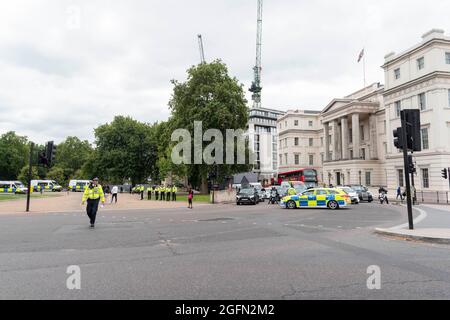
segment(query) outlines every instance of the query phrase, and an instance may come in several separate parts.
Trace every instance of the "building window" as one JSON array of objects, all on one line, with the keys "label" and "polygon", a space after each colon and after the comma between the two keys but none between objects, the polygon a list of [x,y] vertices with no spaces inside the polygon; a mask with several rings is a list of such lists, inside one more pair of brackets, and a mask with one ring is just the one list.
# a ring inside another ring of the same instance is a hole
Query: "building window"
[{"label": "building window", "polygon": [[309,146],[312,147],[313,145],[313,138],[309,138]]},{"label": "building window", "polygon": [[352,149],[348,152],[350,152],[350,159],[353,159],[353,150]]},{"label": "building window", "polygon": [[299,145],[299,139],[300,138],[296,137],[294,139],[294,145],[297,146]]},{"label": "building window", "polygon": [[324,155],[322,152],[321,157],[321,162],[323,165],[324,159]]},{"label": "building window", "polygon": [[321,146],[323,146],[323,137],[321,137],[320,140]]},{"label": "building window", "polygon": [[282,156],[280,153],[279,158],[279,162],[281,166],[282,164]]},{"label": "building window", "polygon": [[400,68],[398,68],[394,70],[394,75],[395,79],[399,79],[400,77]]},{"label": "building window", "polygon": [[299,165],[299,154],[295,154],[295,165]]},{"label": "building window", "polygon": [[399,118],[401,113],[401,101],[397,101],[394,103],[395,107],[395,114],[397,118]]},{"label": "building window", "polygon": [[420,57],[422,58],[418,58],[417,61],[417,66],[418,70],[422,70],[424,67],[424,57]]},{"label": "building window", "polygon": [[287,166],[288,162],[288,155],[289,154],[285,153],[285,163]]},{"label": "building window", "polygon": [[287,127],[287,121],[285,121],[285,127]]},{"label": "building window", "polygon": [[362,148],[361,151],[361,159],[365,160],[366,158],[365,148]]},{"label": "building window", "polygon": [[450,52],[446,52],[445,54],[446,64],[450,64]]},{"label": "building window", "polygon": [[309,127],[313,127],[313,121],[309,121],[308,123]]},{"label": "building window", "polygon": [[418,99],[419,109],[422,111],[426,110],[426,98],[425,93],[422,93],[418,95]]},{"label": "building window", "polygon": [[294,126],[298,126],[298,122],[299,124],[298,120],[294,120]]},{"label": "building window", "polygon": [[404,185],[403,169],[399,169],[397,170],[398,174],[398,185],[401,187],[405,186]]},{"label": "building window", "polygon": [[349,143],[352,143],[353,141],[353,133],[351,127],[349,130]]},{"label": "building window", "polygon": [[387,132],[387,124],[386,120],[384,120],[383,125],[384,134],[388,133]]},{"label": "building window", "polygon": [[314,165],[314,155],[309,155],[309,165],[312,166]]},{"label": "building window", "polygon": [[365,182],[366,186],[371,186],[371,173],[372,172],[368,171],[366,172],[365,173]]},{"label": "building window", "polygon": [[364,141],[364,127],[362,124],[360,127],[360,140],[363,141]]},{"label": "building window", "polygon": [[429,174],[428,169],[421,169],[422,175],[422,187],[425,188],[429,188]]},{"label": "building window", "polygon": [[422,145],[422,149],[425,150],[429,149],[429,141],[428,132],[428,128],[422,128],[421,131]]}]

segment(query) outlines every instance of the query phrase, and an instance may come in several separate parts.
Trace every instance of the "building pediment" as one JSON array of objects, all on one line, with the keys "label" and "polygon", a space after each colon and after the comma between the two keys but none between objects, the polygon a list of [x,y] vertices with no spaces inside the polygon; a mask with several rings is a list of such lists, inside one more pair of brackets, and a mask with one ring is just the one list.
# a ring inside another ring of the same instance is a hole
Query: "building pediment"
[{"label": "building pediment", "polygon": [[324,114],[333,110],[341,107],[351,102],[353,100],[349,99],[333,99],[324,109],[322,112],[322,114]]}]

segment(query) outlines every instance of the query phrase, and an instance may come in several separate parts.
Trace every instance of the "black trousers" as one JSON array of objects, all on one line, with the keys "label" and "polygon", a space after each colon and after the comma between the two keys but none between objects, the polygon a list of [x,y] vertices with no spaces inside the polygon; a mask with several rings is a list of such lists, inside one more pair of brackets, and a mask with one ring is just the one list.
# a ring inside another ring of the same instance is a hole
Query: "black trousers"
[{"label": "black trousers", "polygon": [[160,200],[165,200],[165,192],[161,192],[160,196]]},{"label": "black trousers", "polygon": [[176,194],[174,191],[172,194],[172,201],[176,201]]},{"label": "black trousers", "polygon": [[95,224],[96,216],[98,210],[99,200],[101,199],[88,199],[87,202],[87,207],[86,207],[88,218],[89,216],[90,222],[91,224]]},{"label": "black trousers", "polygon": [[144,196],[144,191],[141,191],[140,194],[140,200],[143,200]]},{"label": "black trousers", "polygon": [[148,191],[148,200],[151,200],[152,196],[152,192],[150,191]]},{"label": "black trousers", "polygon": [[155,191],[155,200],[158,200],[159,196],[159,191]]},{"label": "black trousers", "polygon": [[112,193],[111,203],[112,203],[114,199],[116,204],[117,202],[117,193],[113,194]]}]

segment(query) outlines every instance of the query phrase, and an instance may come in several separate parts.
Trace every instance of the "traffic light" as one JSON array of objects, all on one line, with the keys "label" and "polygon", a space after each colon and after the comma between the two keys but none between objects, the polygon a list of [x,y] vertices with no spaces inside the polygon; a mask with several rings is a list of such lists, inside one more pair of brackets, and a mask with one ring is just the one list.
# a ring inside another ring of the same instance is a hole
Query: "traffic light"
[{"label": "traffic light", "polygon": [[394,142],[394,146],[398,148],[398,149],[402,149],[404,144],[403,139],[403,131],[401,127],[396,128],[398,129],[393,130]]},{"label": "traffic light", "polygon": [[406,109],[401,111],[402,118],[406,119],[407,137],[407,146],[409,150],[416,151],[422,151],[421,147],[420,114],[420,109]]},{"label": "traffic light", "polygon": [[53,141],[49,141],[51,142],[47,142],[46,149],[46,153],[47,165],[48,167],[52,166],[53,163],[54,165],[56,154],[56,146]]},{"label": "traffic light", "polygon": [[416,172],[416,168],[415,168],[412,155],[408,155],[408,172],[410,173],[414,173]]},{"label": "traffic light", "polygon": [[38,157],[38,164],[45,165],[45,167],[48,163],[45,149],[44,151],[39,152]]},{"label": "traffic light", "polygon": [[441,170],[441,172],[442,178],[447,179],[448,179],[448,172],[447,168],[445,168]]}]

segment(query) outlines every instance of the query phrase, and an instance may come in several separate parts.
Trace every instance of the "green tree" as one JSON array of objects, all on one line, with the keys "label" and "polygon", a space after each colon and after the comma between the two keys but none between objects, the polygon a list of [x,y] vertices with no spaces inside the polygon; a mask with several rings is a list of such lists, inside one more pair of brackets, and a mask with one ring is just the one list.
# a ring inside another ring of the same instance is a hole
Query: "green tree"
[{"label": "green tree", "polygon": [[15,132],[11,131],[0,136],[0,179],[11,180],[17,179],[20,172],[23,167],[28,163],[29,153],[29,147],[27,138],[23,136],[18,136]]},{"label": "green tree", "polygon": [[99,126],[95,131],[97,149],[90,156],[86,164],[83,168],[84,171],[102,178],[113,183],[119,183],[130,178],[133,184],[144,182],[154,172],[157,158],[157,146],[155,142],[154,129],[150,125],[139,122],[129,117],[116,116],[112,123]]},{"label": "green tree", "polygon": [[47,178],[50,180],[54,180],[61,185],[67,185],[67,181],[68,182],[65,174],[64,169],[56,166],[53,166],[47,173]]},{"label": "green tree", "polygon": [[[169,104],[172,113],[171,124],[171,129],[178,128],[188,129],[192,138],[194,135],[194,121],[202,121],[203,132],[209,129],[218,129],[222,133],[225,144],[226,129],[246,129],[248,118],[248,111],[242,83],[241,85],[235,77],[230,77],[226,65],[219,60],[194,66],[187,71],[188,75],[186,82],[171,81],[174,85],[172,97]],[[215,166],[204,164],[185,165],[188,177],[193,185],[200,185],[202,193],[207,190],[207,175],[215,170]],[[220,179],[239,172],[248,171],[251,167],[249,159],[248,143],[245,151],[247,158],[247,163],[243,165],[234,164],[221,164],[217,166],[217,172]],[[192,141],[192,152],[194,152],[194,142]],[[223,153],[223,163],[227,154]],[[203,142],[203,148],[209,144]]]},{"label": "green tree", "polygon": [[81,141],[78,137],[68,136],[64,141],[57,145],[57,149],[55,162],[55,166],[63,170],[64,177],[63,181],[57,181],[60,183],[66,183],[69,178],[73,178],[78,170],[80,170],[89,158],[89,157],[93,152],[93,148],[87,140]]},{"label": "green tree", "polygon": [[[29,166],[27,165],[23,167],[22,168],[17,176],[17,180],[21,181],[22,183],[27,184],[28,182],[28,178]],[[31,180],[38,179],[39,179],[38,170],[36,166],[32,166],[32,173]]]}]

